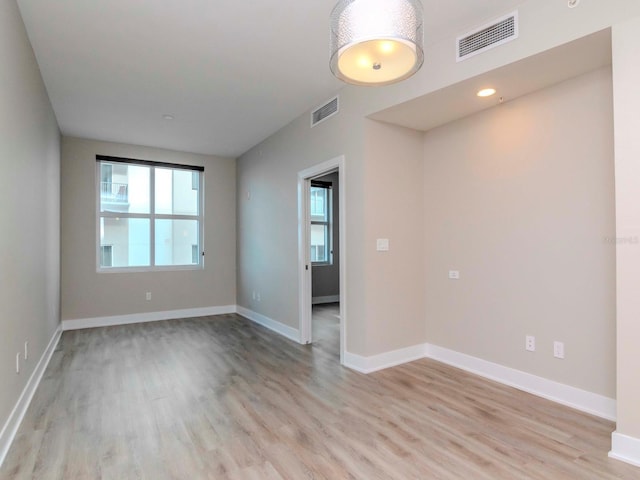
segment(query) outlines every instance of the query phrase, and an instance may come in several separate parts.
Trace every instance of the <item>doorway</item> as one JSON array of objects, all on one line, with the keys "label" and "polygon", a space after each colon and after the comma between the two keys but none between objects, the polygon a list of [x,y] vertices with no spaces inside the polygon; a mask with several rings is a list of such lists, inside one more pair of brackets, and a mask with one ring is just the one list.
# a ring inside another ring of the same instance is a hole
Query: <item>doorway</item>
[{"label": "doorway", "polygon": [[[308,344],[313,343],[314,333],[321,336],[326,345],[335,342],[335,330],[339,335],[339,349],[340,363],[343,363],[346,340],[346,264],[345,259],[346,231],[345,210],[346,212],[344,157],[341,156],[305,170],[298,173],[298,217],[299,281],[299,310],[301,343]],[[315,269],[316,275],[315,287],[313,275]],[[337,282],[338,288],[333,288],[332,284]],[[314,324],[314,312],[316,320]]]}]

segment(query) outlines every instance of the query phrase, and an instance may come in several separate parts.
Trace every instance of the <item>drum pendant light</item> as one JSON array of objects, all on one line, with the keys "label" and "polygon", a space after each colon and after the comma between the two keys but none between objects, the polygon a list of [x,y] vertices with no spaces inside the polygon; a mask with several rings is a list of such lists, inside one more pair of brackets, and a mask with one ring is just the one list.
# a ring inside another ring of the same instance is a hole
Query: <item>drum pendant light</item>
[{"label": "drum pendant light", "polygon": [[339,0],[330,15],[330,46],[331,50],[330,69],[336,77],[348,83],[358,85],[388,85],[408,78],[419,70],[423,62],[423,15],[420,0]]}]

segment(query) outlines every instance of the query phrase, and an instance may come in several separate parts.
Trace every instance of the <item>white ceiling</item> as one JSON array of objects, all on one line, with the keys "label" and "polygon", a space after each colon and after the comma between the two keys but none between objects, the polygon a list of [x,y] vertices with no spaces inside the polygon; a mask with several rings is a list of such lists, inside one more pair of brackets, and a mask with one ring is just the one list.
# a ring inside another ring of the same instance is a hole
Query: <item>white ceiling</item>
[{"label": "white ceiling", "polygon": [[[253,0],[246,2],[225,0],[17,0],[62,132],[67,135],[233,157],[238,156],[291,121],[303,112],[327,99],[343,85],[330,74],[328,66],[328,16],[336,0],[291,1]],[[512,10],[523,0],[422,0],[425,14],[425,43],[432,43],[445,37],[456,35]],[[163,114],[174,115],[174,121],[163,120]]]},{"label": "white ceiling", "polygon": [[[596,69],[611,65],[611,32],[607,29],[532,56],[486,73],[452,85],[373,114],[370,118],[426,132],[431,129],[495,106],[500,103],[500,98],[507,102],[519,97]],[[492,97],[480,98],[476,95],[479,90],[490,87],[496,89],[497,93]]]}]

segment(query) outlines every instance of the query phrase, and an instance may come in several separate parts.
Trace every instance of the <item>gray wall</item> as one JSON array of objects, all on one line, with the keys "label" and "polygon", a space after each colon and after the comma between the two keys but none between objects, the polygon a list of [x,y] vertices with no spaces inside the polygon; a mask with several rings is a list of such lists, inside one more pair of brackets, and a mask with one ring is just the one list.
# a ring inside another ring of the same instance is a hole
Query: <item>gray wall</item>
[{"label": "gray wall", "polygon": [[[62,142],[62,227],[62,320],[68,320],[205,307],[235,305],[235,237],[235,160],[152,148],[65,137]],[[171,271],[144,273],[96,273],[96,197],[95,184],[96,154],[205,166],[205,268],[201,270]],[[146,301],[145,292],[152,292],[152,301]]]},{"label": "gray wall", "polygon": [[332,196],[333,200],[332,207],[332,239],[333,261],[331,265],[312,266],[312,298],[335,296],[340,295],[339,272],[340,251],[339,238],[339,176],[337,172],[329,174],[316,179],[318,180],[332,183]]},{"label": "gray wall", "polygon": [[[59,287],[60,139],[58,127],[15,1],[0,1],[0,226],[0,347],[0,430],[4,424],[59,323]],[[25,341],[29,341],[30,353],[28,362],[22,361],[21,373],[16,376],[15,367],[16,354],[23,351]]]},{"label": "gray wall", "polygon": [[[587,74],[428,132],[425,137],[424,208],[426,239],[423,250],[426,261],[426,317],[428,342],[610,397],[615,398],[615,231],[612,84],[610,68]],[[553,340],[565,342],[565,360],[553,357]],[[525,335],[536,335],[537,352],[524,351]],[[460,280],[448,280],[448,270],[460,270]]]},{"label": "gray wall", "polygon": [[[341,250],[349,275],[346,287],[352,302],[347,304],[348,316],[352,319],[348,324],[347,340],[350,351],[363,351],[367,340],[361,333],[364,328],[364,288],[360,279],[364,276],[363,246],[364,226],[362,207],[363,164],[360,150],[364,127],[362,117],[354,113],[355,105],[342,99],[339,115],[310,129],[308,116],[303,114],[282,131],[266,140],[239,158],[237,166],[238,204],[237,228],[238,240],[238,305],[249,309],[294,328],[298,328],[298,238],[297,173],[304,169],[345,154],[345,172],[348,184],[346,198],[340,198],[347,206],[347,249],[350,253],[347,258]],[[260,293],[260,300],[253,299],[253,291]]]}]

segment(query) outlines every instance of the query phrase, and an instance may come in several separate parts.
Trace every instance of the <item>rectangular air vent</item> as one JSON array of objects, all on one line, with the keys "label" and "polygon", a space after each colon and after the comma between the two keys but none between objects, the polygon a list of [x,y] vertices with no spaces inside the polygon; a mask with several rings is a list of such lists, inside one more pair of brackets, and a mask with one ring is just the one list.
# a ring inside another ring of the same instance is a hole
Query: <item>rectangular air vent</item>
[{"label": "rectangular air vent", "polygon": [[471,32],[457,38],[457,61],[461,61],[500,45],[518,38],[518,12],[516,11],[479,28]]},{"label": "rectangular air vent", "polygon": [[320,107],[314,110],[311,114],[311,128],[332,116],[338,113],[339,109],[338,95]]}]

